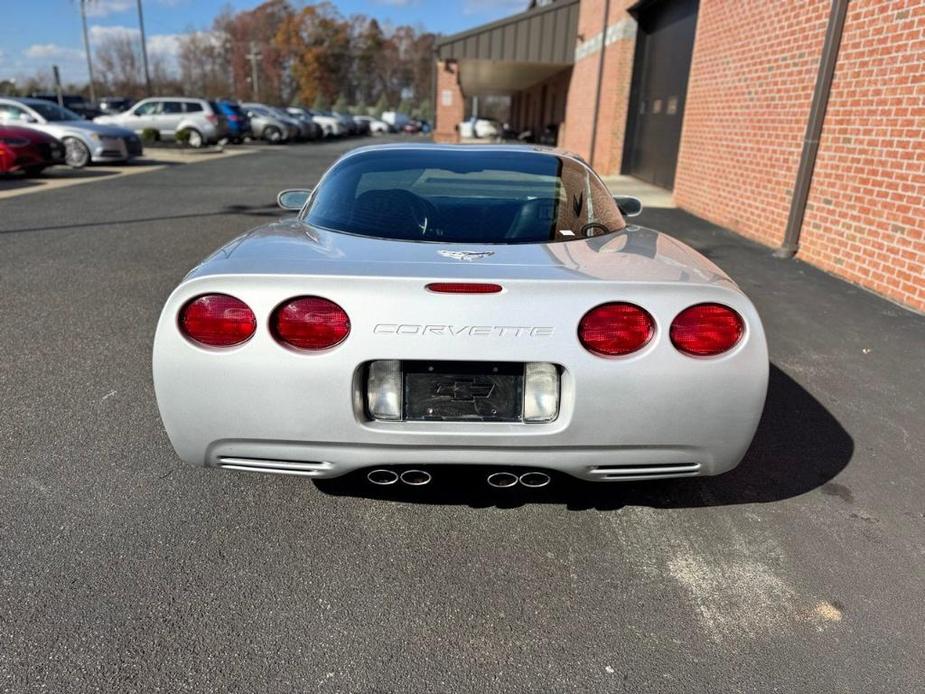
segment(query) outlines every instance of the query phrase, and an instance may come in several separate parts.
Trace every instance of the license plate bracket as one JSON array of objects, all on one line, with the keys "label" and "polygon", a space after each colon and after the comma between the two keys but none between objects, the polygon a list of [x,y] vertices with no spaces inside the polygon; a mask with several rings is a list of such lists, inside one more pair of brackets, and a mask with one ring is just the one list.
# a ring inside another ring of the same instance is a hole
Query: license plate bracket
[{"label": "license plate bracket", "polygon": [[524,364],[511,362],[402,361],[403,387],[403,419],[407,421],[476,421],[521,422],[523,413]]}]

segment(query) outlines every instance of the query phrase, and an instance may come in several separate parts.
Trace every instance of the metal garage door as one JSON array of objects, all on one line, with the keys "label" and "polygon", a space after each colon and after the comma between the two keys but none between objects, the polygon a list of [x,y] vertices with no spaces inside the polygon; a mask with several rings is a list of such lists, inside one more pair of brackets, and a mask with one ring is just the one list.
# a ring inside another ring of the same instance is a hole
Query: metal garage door
[{"label": "metal garage door", "polygon": [[628,127],[628,137],[625,147],[623,169],[631,175],[668,189],[673,187],[696,24],[698,0],[658,0],[639,3],[637,12],[638,28]]}]

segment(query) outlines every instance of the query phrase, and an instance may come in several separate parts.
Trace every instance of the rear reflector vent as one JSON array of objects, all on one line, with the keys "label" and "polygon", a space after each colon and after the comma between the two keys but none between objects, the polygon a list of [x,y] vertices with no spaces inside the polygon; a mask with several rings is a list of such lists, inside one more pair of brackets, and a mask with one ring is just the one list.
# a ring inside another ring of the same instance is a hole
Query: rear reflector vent
[{"label": "rear reflector vent", "polygon": [[447,282],[429,283],[426,288],[432,292],[439,293],[462,294],[487,294],[498,293],[502,291],[502,286],[494,283],[469,283]]},{"label": "rear reflector vent", "polygon": [[219,458],[219,464],[221,468],[239,471],[258,472],[276,474],[285,474],[301,476],[316,476],[333,468],[332,464],[328,462],[311,462],[276,460],[224,456]]},{"label": "rear reflector vent", "polygon": [[606,480],[629,479],[648,479],[662,477],[683,477],[697,475],[701,467],[699,463],[652,463],[633,465],[629,464],[601,467],[594,467],[589,470],[591,474]]}]

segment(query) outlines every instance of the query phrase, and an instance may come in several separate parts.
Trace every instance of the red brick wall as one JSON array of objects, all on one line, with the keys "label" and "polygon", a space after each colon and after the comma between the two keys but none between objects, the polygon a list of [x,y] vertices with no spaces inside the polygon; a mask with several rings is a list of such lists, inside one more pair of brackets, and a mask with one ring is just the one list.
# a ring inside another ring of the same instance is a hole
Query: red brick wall
[{"label": "red brick wall", "polygon": [[[573,68],[567,103],[565,125],[559,141],[562,146],[592,161],[596,169],[603,174],[618,173],[622,154],[635,42],[634,21],[626,11],[636,0],[609,0],[610,8],[607,23],[609,27],[619,26],[616,39],[608,44],[601,35],[604,53],[604,61],[599,113],[595,125],[594,116],[600,50],[594,50],[577,60]],[[579,13],[578,32],[587,43],[604,32],[604,14],[605,0],[582,0]],[[591,151],[592,130],[597,125],[597,135],[593,157]]]},{"label": "red brick wall", "polygon": [[769,245],[779,245],[783,238],[825,32],[830,0],[734,0],[702,0],[699,10],[674,193],[677,205],[697,215]]},{"label": "red brick wall", "polygon": [[[512,104],[511,125],[516,130],[532,129],[538,136],[548,124],[562,124],[565,117],[565,109],[572,69],[568,68],[514,95]],[[543,100],[545,86],[545,103]]]},{"label": "red brick wall", "polygon": [[925,310],[925,0],[851,0],[849,8],[801,236],[800,257],[838,275],[918,309]]},{"label": "red brick wall", "polygon": [[[446,62],[438,61],[436,67],[437,81],[435,117],[434,141],[441,143],[455,143],[459,141],[457,126],[465,117],[465,101],[458,83],[458,64],[452,61]],[[448,91],[450,99],[450,105],[444,104],[444,98]]]}]

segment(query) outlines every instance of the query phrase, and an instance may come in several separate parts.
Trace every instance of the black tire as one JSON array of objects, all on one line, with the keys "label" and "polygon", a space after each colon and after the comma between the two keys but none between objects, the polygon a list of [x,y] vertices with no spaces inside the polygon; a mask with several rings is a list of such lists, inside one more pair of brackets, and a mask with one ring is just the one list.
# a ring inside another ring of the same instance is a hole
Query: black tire
[{"label": "black tire", "polygon": [[33,166],[25,167],[24,170],[25,176],[30,178],[35,177],[41,176],[46,166],[41,165],[39,166]]},{"label": "black tire", "polygon": [[283,142],[283,134],[281,130],[275,126],[267,126],[263,132],[263,138],[270,143],[277,144]]},{"label": "black tire", "polygon": [[86,167],[91,162],[91,154],[88,147],[79,139],[71,137],[65,137],[62,141],[65,148],[65,162],[69,167],[77,169]]}]

